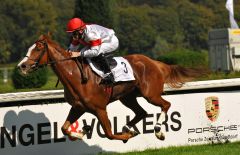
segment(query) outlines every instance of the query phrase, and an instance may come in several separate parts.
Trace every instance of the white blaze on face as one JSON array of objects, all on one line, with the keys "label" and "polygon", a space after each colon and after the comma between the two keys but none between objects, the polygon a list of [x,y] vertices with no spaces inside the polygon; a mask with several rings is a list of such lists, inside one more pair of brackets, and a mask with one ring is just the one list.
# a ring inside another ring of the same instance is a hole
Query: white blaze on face
[{"label": "white blaze on face", "polygon": [[31,54],[32,50],[36,47],[36,44],[33,44],[28,50],[27,54],[21,61],[17,66],[19,67],[25,62],[26,62]]}]

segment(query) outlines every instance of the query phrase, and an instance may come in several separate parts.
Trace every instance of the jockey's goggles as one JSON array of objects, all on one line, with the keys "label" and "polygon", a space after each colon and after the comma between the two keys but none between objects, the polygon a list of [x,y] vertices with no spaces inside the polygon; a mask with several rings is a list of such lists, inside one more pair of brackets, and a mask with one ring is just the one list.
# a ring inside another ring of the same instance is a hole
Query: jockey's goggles
[{"label": "jockey's goggles", "polygon": [[76,37],[80,36],[80,32],[77,30],[73,32],[72,33],[72,37],[76,38]]},{"label": "jockey's goggles", "polygon": [[83,29],[79,29],[72,32],[72,37],[76,37],[75,38],[79,36],[79,37],[82,36],[84,30]]}]

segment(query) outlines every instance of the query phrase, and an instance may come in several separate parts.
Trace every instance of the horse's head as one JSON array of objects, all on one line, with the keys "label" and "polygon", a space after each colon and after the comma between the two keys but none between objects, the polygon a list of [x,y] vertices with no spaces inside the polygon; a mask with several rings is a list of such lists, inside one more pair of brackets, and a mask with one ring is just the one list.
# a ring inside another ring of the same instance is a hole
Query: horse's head
[{"label": "horse's head", "polygon": [[41,35],[37,41],[30,47],[29,47],[28,51],[26,55],[21,61],[18,65],[18,66],[23,74],[26,74],[35,70],[40,66],[44,64],[47,64],[48,60],[48,45],[47,40],[48,42],[48,37],[44,35]]}]

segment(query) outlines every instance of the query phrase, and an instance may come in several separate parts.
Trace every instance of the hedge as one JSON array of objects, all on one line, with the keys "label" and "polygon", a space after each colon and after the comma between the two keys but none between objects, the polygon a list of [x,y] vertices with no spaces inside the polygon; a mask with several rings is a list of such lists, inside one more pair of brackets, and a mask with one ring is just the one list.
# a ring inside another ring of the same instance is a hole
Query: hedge
[{"label": "hedge", "polygon": [[39,88],[46,84],[48,79],[48,73],[47,68],[42,68],[35,71],[27,75],[25,75],[21,74],[18,68],[15,68],[13,71],[12,78],[13,84],[16,89],[33,88]]}]

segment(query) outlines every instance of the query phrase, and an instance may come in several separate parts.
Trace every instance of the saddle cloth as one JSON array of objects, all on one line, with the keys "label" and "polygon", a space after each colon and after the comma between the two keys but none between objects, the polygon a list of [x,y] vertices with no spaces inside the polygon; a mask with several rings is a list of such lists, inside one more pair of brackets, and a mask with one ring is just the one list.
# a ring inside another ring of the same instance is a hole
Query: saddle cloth
[{"label": "saddle cloth", "polygon": [[[116,57],[112,58],[115,59],[117,63],[116,67],[112,68],[111,70],[114,76],[114,78],[115,82],[124,81],[130,81],[135,80],[135,77],[134,77],[132,68],[129,63],[125,58],[121,57]],[[106,74],[102,71],[96,68],[91,60],[92,59],[87,58],[87,60],[92,70],[101,77],[103,78],[107,76],[109,74]]]}]

